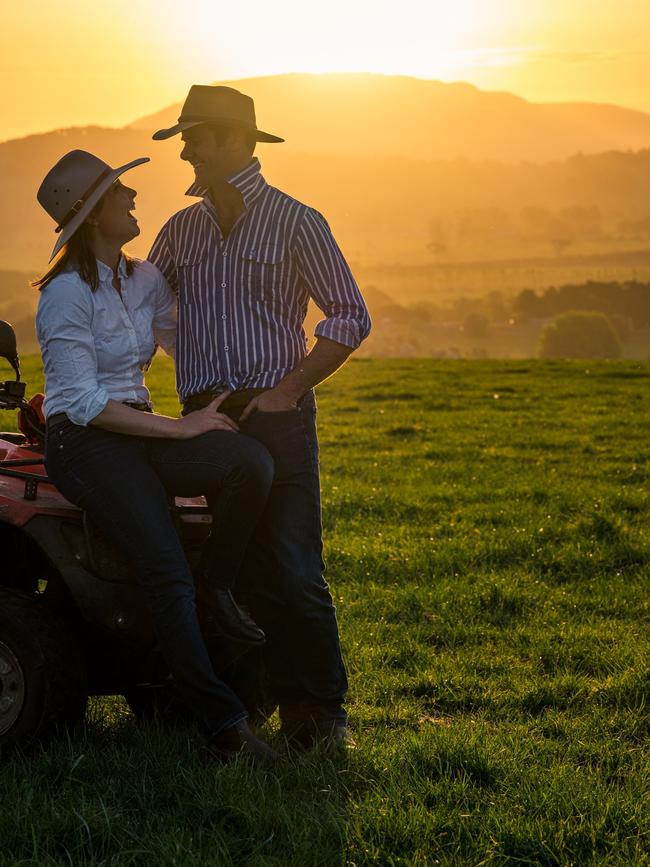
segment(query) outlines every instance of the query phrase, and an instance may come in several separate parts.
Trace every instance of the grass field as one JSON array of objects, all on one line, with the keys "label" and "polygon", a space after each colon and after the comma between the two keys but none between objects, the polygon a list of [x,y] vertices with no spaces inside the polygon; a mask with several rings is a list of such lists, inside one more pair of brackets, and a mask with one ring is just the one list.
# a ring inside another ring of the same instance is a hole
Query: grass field
[{"label": "grass field", "polygon": [[[629,362],[604,363],[401,361],[357,360],[318,390],[328,579],[336,600],[351,684],[349,710],[358,748],[341,759],[319,752],[286,758],[274,772],[258,771],[243,760],[221,769],[200,761],[193,729],[138,725],[119,698],[92,701],[85,733],[38,756],[6,762],[0,770],[0,865],[9,865],[349,865],[650,865],[650,768],[648,756],[650,490],[649,485],[650,367]],[[174,410],[170,366],[158,359],[149,377],[160,411]],[[25,363],[27,381],[37,386],[36,360]]]}]

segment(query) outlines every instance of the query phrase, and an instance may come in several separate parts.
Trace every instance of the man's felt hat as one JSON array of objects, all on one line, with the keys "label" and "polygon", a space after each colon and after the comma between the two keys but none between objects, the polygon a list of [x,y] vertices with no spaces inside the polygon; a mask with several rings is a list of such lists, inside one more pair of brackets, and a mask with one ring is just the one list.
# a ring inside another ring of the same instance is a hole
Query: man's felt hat
[{"label": "man's felt hat", "polygon": [[157,131],[152,137],[156,140],[166,139],[194,126],[206,123],[211,123],[238,126],[253,134],[256,141],[271,143],[282,143],[284,139],[257,129],[253,99],[233,88],[217,85],[193,85],[183,105],[177,124],[170,128]]}]

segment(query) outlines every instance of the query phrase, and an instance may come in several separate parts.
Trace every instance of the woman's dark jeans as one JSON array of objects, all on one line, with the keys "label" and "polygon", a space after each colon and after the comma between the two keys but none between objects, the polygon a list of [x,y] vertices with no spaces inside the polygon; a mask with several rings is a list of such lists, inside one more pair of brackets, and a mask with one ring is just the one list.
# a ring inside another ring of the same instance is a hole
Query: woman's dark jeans
[{"label": "woman's dark jeans", "polygon": [[273,478],[273,462],[266,448],[243,434],[216,430],[188,440],[168,440],[130,436],[64,422],[47,433],[46,464],[48,475],[66,498],[86,511],[91,519],[134,566],[151,612],[160,648],[186,702],[208,733],[217,733],[248,716],[236,694],[216,676],[201,633],[196,612],[194,579],[168,509],[167,494],[190,497],[206,495],[213,511],[213,526],[206,563],[211,578],[228,587],[236,577],[258,521],[264,509]]}]

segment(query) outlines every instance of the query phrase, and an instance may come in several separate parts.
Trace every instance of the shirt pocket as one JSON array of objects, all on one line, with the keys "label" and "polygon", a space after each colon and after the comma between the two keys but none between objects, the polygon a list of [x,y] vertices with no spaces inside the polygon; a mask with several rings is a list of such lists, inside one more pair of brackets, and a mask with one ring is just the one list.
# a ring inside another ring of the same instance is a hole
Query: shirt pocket
[{"label": "shirt pocket", "polygon": [[282,304],[286,267],[284,246],[277,244],[261,244],[256,247],[244,251],[242,258],[242,273],[244,286],[248,291],[252,299],[272,307],[277,307]]},{"label": "shirt pocket", "polygon": [[201,304],[201,288],[208,283],[209,258],[205,250],[200,250],[185,256],[176,265],[178,281],[178,298],[179,304],[184,306]]}]

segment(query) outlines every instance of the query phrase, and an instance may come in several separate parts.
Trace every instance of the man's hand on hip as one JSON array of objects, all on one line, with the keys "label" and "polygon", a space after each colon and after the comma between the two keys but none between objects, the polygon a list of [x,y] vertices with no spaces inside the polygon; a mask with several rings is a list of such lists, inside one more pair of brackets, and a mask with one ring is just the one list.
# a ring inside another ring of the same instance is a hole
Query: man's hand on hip
[{"label": "man's hand on hip", "polygon": [[352,352],[351,348],[320,336],[309,354],[273,388],[252,399],[240,417],[240,422],[244,422],[254,412],[258,411],[271,413],[296,409],[298,400],[312,388],[321,382],[337,370]]},{"label": "man's hand on hip", "polygon": [[247,405],[241,415],[239,420],[241,424],[255,412],[266,412],[270,413],[288,411],[297,408],[297,400],[278,388],[274,388],[266,391],[251,400]]}]

